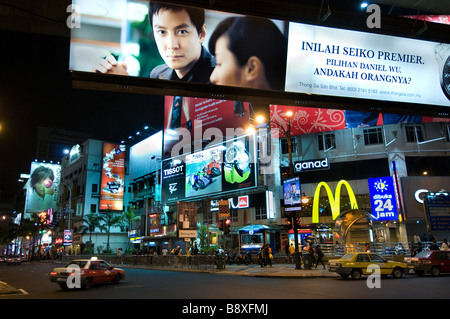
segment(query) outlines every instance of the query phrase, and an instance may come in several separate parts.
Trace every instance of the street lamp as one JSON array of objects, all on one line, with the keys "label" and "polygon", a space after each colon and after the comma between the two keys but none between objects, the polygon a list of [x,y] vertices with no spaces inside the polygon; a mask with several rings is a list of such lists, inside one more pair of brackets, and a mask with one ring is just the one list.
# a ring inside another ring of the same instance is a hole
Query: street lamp
[{"label": "street lamp", "polygon": [[[276,125],[281,132],[282,132],[286,139],[288,144],[289,164],[289,177],[293,177],[294,174],[293,169],[292,151],[291,128],[291,118],[293,115],[293,111],[288,111],[284,114],[288,117],[288,126],[287,131],[283,126],[276,122],[269,122],[269,128],[272,123]],[[294,240],[295,244],[295,269],[301,269],[300,263],[300,259],[298,237],[298,229],[296,212],[295,210],[290,213],[293,219]],[[255,118],[258,123],[261,123],[265,121],[264,116],[260,115]]]}]

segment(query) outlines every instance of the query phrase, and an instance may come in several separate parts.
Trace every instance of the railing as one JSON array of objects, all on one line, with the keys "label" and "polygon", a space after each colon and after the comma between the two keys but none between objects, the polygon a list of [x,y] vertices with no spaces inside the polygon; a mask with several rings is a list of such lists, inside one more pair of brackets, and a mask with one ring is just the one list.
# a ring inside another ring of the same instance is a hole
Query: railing
[{"label": "railing", "polygon": [[[371,252],[384,256],[410,256],[412,250],[411,243],[405,242],[386,242],[384,243],[370,243],[369,248]],[[343,255],[347,253],[360,252],[364,251],[365,245],[364,243],[354,243],[350,244],[321,244],[321,248],[324,253],[326,257],[338,257]],[[429,246],[433,243],[431,242],[422,242],[422,250],[429,250]],[[436,243],[440,246],[441,243]]]},{"label": "railing", "polygon": [[[118,267],[123,266],[134,266],[139,267],[165,269],[163,268],[172,269],[186,269],[210,271],[214,271],[215,263],[215,257],[208,255],[182,256],[177,256],[171,255],[167,256],[155,255],[157,256],[149,255],[99,255],[98,258],[103,260],[110,264]],[[77,259],[88,259],[92,257],[92,255],[67,255],[62,258],[63,263],[67,263],[72,260]]]}]

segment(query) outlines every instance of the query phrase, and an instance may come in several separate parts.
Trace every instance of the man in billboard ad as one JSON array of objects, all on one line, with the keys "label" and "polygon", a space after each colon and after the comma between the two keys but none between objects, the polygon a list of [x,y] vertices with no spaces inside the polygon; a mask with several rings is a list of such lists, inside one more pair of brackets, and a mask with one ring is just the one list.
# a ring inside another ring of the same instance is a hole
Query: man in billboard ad
[{"label": "man in billboard ad", "polygon": [[161,201],[164,202],[175,201],[184,199],[185,195],[185,165],[183,156],[178,158],[166,160],[162,162],[162,180]]},{"label": "man in billboard ad", "polygon": [[[149,76],[152,78],[168,80],[177,80],[207,83],[211,73],[215,65],[215,60],[208,51],[202,44],[205,40],[207,28],[205,22],[205,10],[198,8],[180,6],[154,1],[150,1],[148,15],[154,38],[160,55],[165,63],[154,67]],[[95,71],[103,73],[123,75],[128,75],[126,64],[119,63],[113,55],[109,54],[105,59],[100,59],[95,66]]]},{"label": "man in billboard ad", "polygon": [[125,175],[125,146],[116,144],[104,143],[103,146],[103,163],[101,183],[100,202],[99,210],[123,210],[124,181]]},{"label": "man in billboard ad", "polygon": [[26,187],[27,191],[26,196],[26,205],[25,210],[28,212],[41,212],[50,209],[56,209],[57,193],[60,182],[61,166],[56,164],[32,162],[31,167],[30,179],[28,181]]},{"label": "man in billboard ad", "polygon": [[[82,71],[170,80],[213,84],[263,89],[284,90],[287,50],[286,32],[288,23],[284,21],[266,19],[153,1],[133,1],[125,2],[122,8],[109,7],[105,10],[99,10],[95,1],[78,0],[77,4],[81,15],[80,28],[71,28],[70,69],[76,71]],[[207,46],[221,58],[223,65],[217,65],[215,57],[208,51]],[[112,21],[120,21],[117,25],[111,26]],[[216,28],[214,38],[210,36]],[[89,15],[89,20],[82,18]],[[211,77],[214,69],[215,76]],[[229,63],[234,59],[236,63]]]},{"label": "man in billboard ad", "polygon": [[301,205],[301,193],[300,182],[298,177],[293,178],[284,180],[283,185],[284,201],[285,205],[293,206],[296,205]]}]

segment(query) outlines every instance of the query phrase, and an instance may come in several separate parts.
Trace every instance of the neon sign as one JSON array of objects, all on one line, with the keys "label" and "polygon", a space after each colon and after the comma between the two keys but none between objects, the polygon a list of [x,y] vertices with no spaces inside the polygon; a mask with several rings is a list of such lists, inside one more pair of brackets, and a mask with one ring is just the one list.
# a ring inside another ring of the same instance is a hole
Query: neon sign
[{"label": "neon sign", "polygon": [[358,206],[355,195],[349,183],[344,180],[338,182],[335,192],[335,197],[327,183],[321,182],[317,185],[314,196],[312,212],[312,223],[319,223],[319,205],[321,188],[324,187],[327,193],[331,209],[333,221],[340,215],[340,201],[342,185],[346,187],[350,202],[352,208],[357,210]]}]

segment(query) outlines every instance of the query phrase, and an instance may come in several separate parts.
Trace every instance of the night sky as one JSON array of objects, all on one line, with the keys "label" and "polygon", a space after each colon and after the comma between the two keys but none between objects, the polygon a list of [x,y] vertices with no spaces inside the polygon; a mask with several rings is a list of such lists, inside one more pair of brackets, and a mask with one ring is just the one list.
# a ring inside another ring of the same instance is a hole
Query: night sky
[{"label": "night sky", "polygon": [[158,129],[162,129],[163,115],[162,110],[163,96],[156,96],[73,89],[68,65],[69,55],[69,38],[7,31],[0,31],[0,37],[2,44],[0,51],[0,179],[1,202],[9,201],[20,189],[20,185],[17,181],[21,173],[29,173],[30,165],[36,154],[38,126],[71,130],[92,134],[95,139],[118,142],[142,129],[145,124]]}]

